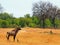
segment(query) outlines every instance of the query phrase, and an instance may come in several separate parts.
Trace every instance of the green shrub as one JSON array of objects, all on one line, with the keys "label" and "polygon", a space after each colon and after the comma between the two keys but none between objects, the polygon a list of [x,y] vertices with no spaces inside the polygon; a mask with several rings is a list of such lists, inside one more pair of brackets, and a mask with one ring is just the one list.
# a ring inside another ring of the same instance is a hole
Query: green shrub
[{"label": "green shrub", "polygon": [[52,24],[51,23],[49,19],[46,19],[45,22],[45,26],[48,28],[50,28]]}]

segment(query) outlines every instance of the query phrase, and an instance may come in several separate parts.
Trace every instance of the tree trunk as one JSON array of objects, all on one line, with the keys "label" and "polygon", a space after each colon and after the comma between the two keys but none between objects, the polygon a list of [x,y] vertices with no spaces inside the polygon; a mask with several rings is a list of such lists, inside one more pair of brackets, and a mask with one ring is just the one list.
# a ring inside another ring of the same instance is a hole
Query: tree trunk
[{"label": "tree trunk", "polygon": [[55,18],[53,18],[52,21],[53,27],[56,28],[55,22]]},{"label": "tree trunk", "polygon": [[41,23],[42,28],[45,28],[45,19],[43,19],[42,18]]}]

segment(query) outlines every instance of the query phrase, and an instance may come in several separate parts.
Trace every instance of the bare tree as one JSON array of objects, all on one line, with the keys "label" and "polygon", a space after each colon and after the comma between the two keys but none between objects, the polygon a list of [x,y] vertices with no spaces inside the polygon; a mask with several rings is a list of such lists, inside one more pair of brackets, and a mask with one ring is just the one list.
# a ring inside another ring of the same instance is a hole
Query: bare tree
[{"label": "bare tree", "polygon": [[48,12],[49,18],[51,22],[53,27],[56,28],[55,21],[55,19],[57,15],[57,7],[56,6],[52,6],[51,9],[50,7]]},{"label": "bare tree", "polygon": [[60,9],[57,10],[57,14],[56,18],[60,20]]},{"label": "bare tree", "polygon": [[50,18],[52,20],[51,23],[54,23],[53,25],[54,25],[55,28],[55,22],[54,24],[55,21],[55,18],[57,14],[57,7],[52,5],[50,2],[37,2],[39,3],[34,3],[33,6],[33,10],[32,8],[33,14],[33,16],[37,16],[41,21],[43,25],[42,25],[44,29],[45,27],[45,20],[46,18]]}]

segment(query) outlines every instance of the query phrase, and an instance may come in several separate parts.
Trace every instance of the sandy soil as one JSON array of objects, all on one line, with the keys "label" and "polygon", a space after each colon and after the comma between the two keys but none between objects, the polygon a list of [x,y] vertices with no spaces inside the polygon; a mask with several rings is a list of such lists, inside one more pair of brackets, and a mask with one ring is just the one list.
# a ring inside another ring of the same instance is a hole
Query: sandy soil
[{"label": "sandy soil", "polygon": [[[8,40],[6,38],[6,32],[13,30],[13,28],[0,28],[0,45],[60,45],[60,29],[48,29],[34,28],[22,28],[22,30],[20,30],[17,34],[15,42],[13,41],[13,37],[9,37],[11,38]],[[53,34],[50,34],[50,30],[52,30]]]}]

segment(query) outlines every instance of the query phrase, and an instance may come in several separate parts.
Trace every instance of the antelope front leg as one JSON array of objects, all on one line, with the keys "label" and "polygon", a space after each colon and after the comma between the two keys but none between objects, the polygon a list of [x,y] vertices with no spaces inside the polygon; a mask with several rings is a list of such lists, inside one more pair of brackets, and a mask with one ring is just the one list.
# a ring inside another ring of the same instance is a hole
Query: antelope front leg
[{"label": "antelope front leg", "polygon": [[10,34],[7,35],[7,40],[9,40]]},{"label": "antelope front leg", "polygon": [[14,42],[15,40],[16,35],[14,35],[13,40],[14,38]]}]

